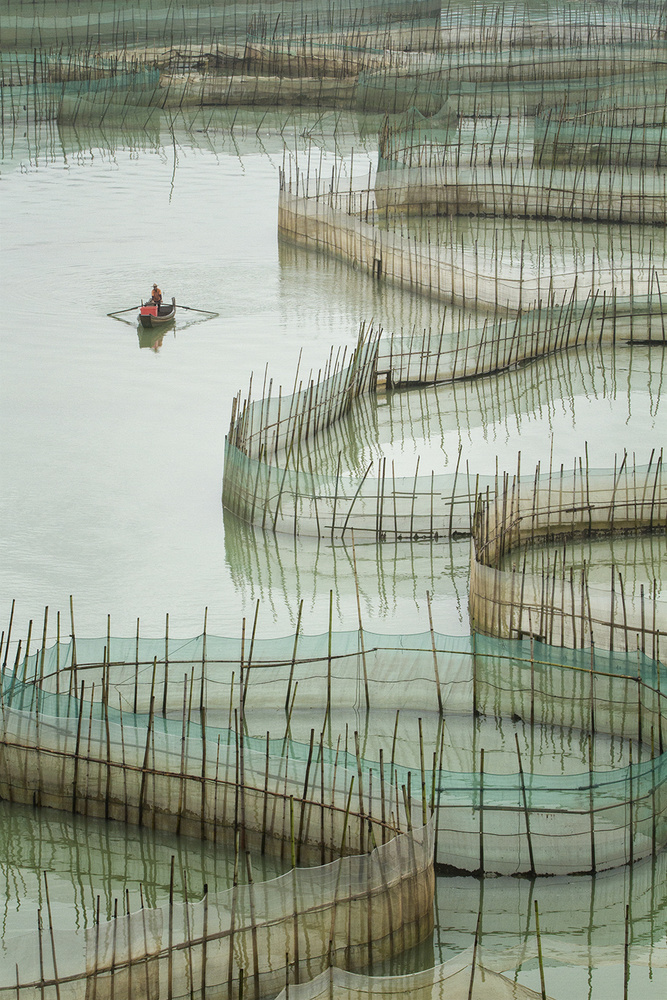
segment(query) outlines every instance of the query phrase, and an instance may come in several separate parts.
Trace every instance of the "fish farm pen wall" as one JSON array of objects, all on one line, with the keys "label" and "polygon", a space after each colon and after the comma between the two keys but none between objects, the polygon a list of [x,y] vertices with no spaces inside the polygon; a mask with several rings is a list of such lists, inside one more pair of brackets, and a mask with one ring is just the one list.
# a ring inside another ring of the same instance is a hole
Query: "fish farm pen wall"
[{"label": "fish farm pen wall", "polygon": [[[391,639],[361,632],[270,640],[227,640],[204,634],[188,642],[130,638],[73,639],[30,652],[30,635],[19,645],[13,671],[4,660],[2,695],[2,798],[214,838],[231,829],[241,861],[248,848],[291,854],[293,864],[332,859],[326,868],[295,869],[272,884],[240,886],[197,903],[126,913],[66,944],[52,927],[20,953],[19,969],[4,969],[0,990],[34,989],[90,979],[105,997],[132,984],[133,996],[150,996],[168,976],[170,997],[189,995],[186,989],[225,984],[258,997],[274,990],[289,966],[297,979],[317,974],[333,960],[353,967],[416,942],[432,928],[433,860],[472,872],[560,873],[603,870],[653,855],[665,845],[664,703],[659,663],[644,656],[591,649],[569,652],[531,640],[453,639],[435,633]],[[420,764],[411,770],[393,759],[363,760],[355,733],[355,750],[311,733],[309,746],[290,739],[265,741],[245,735],[244,718],[271,702],[327,713],[350,698],[363,679],[368,709],[399,704],[426,711],[437,703],[442,718],[468,711],[583,731],[589,741],[589,774],[545,776],[524,770],[518,742],[514,774],[487,773],[482,750],[478,773],[458,773],[443,769],[442,743],[428,760],[419,728]],[[628,766],[599,770],[595,743],[602,732],[614,735],[631,746]],[[208,727],[205,716],[219,708],[235,718],[232,730]]]},{"label": "fish farm pen wall", "polygon": [[[471,534],[478,493],[499,488],[495,477],[481,476],[460,455],[455,473],[420,475],[418,463],[413,478],[397,477],[383,459],[375,475],[370,465],[362,476],[324,474],[313,468],[309,453],[300,446],[342,418],[360,395],[386,389],[417,386],[499,372],[528,359],[607,338],[614,344],[617,338],[664,343],[662,301],[647,297],[638,302],[608,303],[604,296],[577,304],[573,298],[559,309],[537,310],[513,320],[500,318],[479,329],[457,330],[456,339],[441,332],[384,338],[376,331],[363,329],[351,362],[345,366],[345,355],[331,353],[323,371],[300,382],[298,391],[285,396],[268,386],[268,395],[256,401],[236,397],[226,444],[222,504],[240,518],[263,528],[334,539],[349,537],[386,539],[442,538]],[[654,504],[647,516],[655,531],[665,530],[665,487],[661,459],[655,467],[655,483],[643,487],[642,502]],[[532,474],[521,478],[524,503],[533,503],[533,489],[543,482]],[[619,472],[624,489],[635,489],[635,471],[623,461]],[[607,474],[605,502],[613,501],[622,484]],[[585,468],[580,475],[578,490],[590,495],[592,469]],[[637,529],[642,530],[642,513],[638,512]]]},{"label": "fish farm pen wall", "polygon": [[[659,297],[667,278],[664,255],[659,251],[663,236],[658,232],[650,255],[612,255],[589,274],[581,274],[573,265],[554,268],[552,260],[537,268],[521,255],[511,268],[503,267],[498,244],[509,223],[499,221],[489,241],[488,226],[482,222],[466,244],[447,215],[508,215],[664,224],[667,220],[667,175],[647,179],[633,174],[623,193],[619,190],[618,210],[600,212],[600,187],[605,181],[597,171],[587,187],[585,173],[550,172],[548,179],[529,168],[502,168],[486,178],[475,172],[467,182],[465,167],[415,168],[378,174],[372,187],[368,176],[364,187],[355,187],[352,175],[343,178],[333,169],[327,177],[288,173],[282,175],[279,209],[279,233],[283,239],[336,256],[381,280],[391,281],[420,293],[495,313],[501,309],[514,314],[544,306],[560,305],[576,291],[580,299],[654,294]],[[443,215],[422,240],[409,232],[410,218],[419,220],[426,214]],[[487,189],[493,201],[484,202]],[[513,209],[512,199],[522,202]]]},{"label": "fish farm pen wall", "polygon": [[[354,351],[333,348],[317,373],[295,374],[291,393],[269,379],[232,400],[221,496],[226,514],[266,532],[352,543],[356,581],[355,543],[471,540],[470,635],[453,638],[435,629],[428,593],[429,632],[383,636],[360,628],[308,636],[300,612],[294,633],[278,640],[245,633],[239,641],[204,633],[186,641],[142,636],[84,639],[71,630],[51,642],[47,608],[40,641],[12,637],[13,612],[0,641],[0,797],[10,802],[57,809],[211,841],[233,840],[236,866],[233,888],[161,907],[128,908],[73,935],[59,930],[50,906],[0,965],[0,998],[305,998],[394,994],[526,998],[539,995],[482,965],[476,946],[458,965],[374,980],[367,968],[409,951],[433,933],[436,872],[486,876],[583,876],[654,860],[667,846],[666,668],[667,608],[655,580],[637,590],[614,563],[604,590],[567,555],[570,541],[666,535],[667,493],[662,451],[639,457],[621,451],[613,469],[573,458],[571,467],[549,465],[483,474],[460,447],[454,472],[398,475],[384,457],[358,474],[321,469],[317,456],[355,408],[391,391],[491,378],[552,355],[607,346],[620,355],[630,344],[664,352],[667,272],[667,21],[663,4],[622,7],[463,8],[397,0],[362,3],[236,3],[9,0],[0,14],[0,124],[4,138],[108,127],[142,139],[159,126],[216,108],[313,109],[367,115],[378,127],[376,164],[338,156],[332,167],[311,142],[306,159],[285,148],[276,193],[280,241],[342,260],[374,281],[463,307],[452,325],[391,335],[364,321]],[[545,773],[516,745],[499,774],[476,748],[468,770],[444,752],[448,719],[522,727],[532,741],[542,725],[555,743],[578,739],[585,757],[577,773]],[[365,754],[355,729],[337,730],[331,718],[345,709],[358,713],[397,712],[393,741]],[[268,883],[238,881],[253,852],[279,855],[291,870]],[[411,760],[396,751],[399,708],[416,716]],[[566,236],[595,222],[605,234],[591,251],[573,251]],[[284,707],[284,734],[258,737],[263,710]],[[301,712],[315,721],[306,740],[292,735],[292,720]],[[537,901],[534,954],[546,1000]],[[626,908],[624,970],[627,999],[629,915]],[[435,731],[424,736],[424,719],[435,715]]]},{"label": "fish farm pen wall", "polygon": [[[547,636],[549,642],[563,647],[604,646],[611,648],[651,650],[654,658],[659,658],[660,634],[667,632],[667,603],[656,600],[657,583],[645,593],[643,584],[638,595],[626,594],[622,575],[612,568],[609,592],[602,592],[589,585],[585,566],[576,578],[564,555],[558,566],[558,551],[568,539],[665,532],[667,528],[667,488],[661,454],[645,468],[628,467],[625,457],[617,470],[579,470],[535,477],[530,497],[525,497],[526,480],[506,477],[494,498],[488,489],[475,514],[474,533],[475,554],[472,564],[470,587],[471,615],[477,629],[488,634],[512,637],[524,635]],[[542,543],[554,546],[553,561],[539,576],[526,571],[525,562],[517,567],[526,548]],[[514,561],[510,572],[503,565],[509,556]]]},{"label": "fish farm pen wall", "polygon": [[[639,651],[566,650],[530,639],[516,640],[443,636],[433,631],[420,636],[382,637],[361,629],[356,633],[299,634],[280,640],[239,641],[203,635],[188,642],[144,639],[73,640],[27,655],[5,679],[6,738],[3,798],[39,802],[213,839],[227,827],[242,831],[243,843],[321,861],[391,839],[416,818],[436,813],[436,861],[465,871],[567,873],[627,864],[626,812],[628,787],[638,802],[662,795],[663,707],[659,662]],[[629,770],[592,771],[586,789],[585,821],[575,819],[581,808],[581,775],[565,776],[461,774],[443,770],[441,746],[426,759],[421,735],[420,765],[412,770],[394,761],[366,761],[345,744],[327,745],[324,726],[317,744],[312,730],[310,747],[288,738],[265,740],[244,735],[243,722],[268,704],[329,715],[333,706],[354,705],[360,693],[367,712],[399,705],[413,711],[514,717],[585,732],[591,740],[602,733],[633,741],[639,758]],[[632,849],[635,859],[659,846],[662,827],[649,809],[641,823],[635,821]],[[206,715],[218,710],[235,720],[235,728],[219,731],[206,724]],[[570,834],[562,853],[556,844],[567,824]],[[556,812],[563,822],[554,834],[550,818]],[[32,747],[41,766],[28,766]],[[359,809],[350,808],[354,782]],[[583,824],[578,850],[575,823]],[[530,794],[524,801],[521,788],[524,779]],[[421,789],[415,804],[410,789]],[[491,820],[475,815],[487,809]]]}]

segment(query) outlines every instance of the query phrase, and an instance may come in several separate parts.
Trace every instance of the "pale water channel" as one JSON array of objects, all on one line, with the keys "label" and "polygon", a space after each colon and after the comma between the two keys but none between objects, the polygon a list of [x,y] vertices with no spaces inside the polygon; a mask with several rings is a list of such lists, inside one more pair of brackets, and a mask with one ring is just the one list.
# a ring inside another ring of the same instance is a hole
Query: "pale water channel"
[{"label": "pale water channel", "polygon": [[[25,633],[29,617],[41,620],[44,605],[63,612],[63,632],[69,632],[69,594],[73,595],[77,633],[103,635],[110,613],[112,635],[135,634],[137,616],[145,635],[163,635],[167,612],[172,636],[201,633],[206,606],[209,632],[237,636],[260,598],[259,633],[290,635],[303,597],[305,632],[325,632],[333,589],[336,628],[357,628],[358,614],[349,550],[310,541],[263,535],[222,514],[220,502],[223,448],[233,397],[254,372],[255,398],[267,364],[273,381],[290,388],[300,354],[302,370],[321,368],[332,345],[354,345],[360,321],[372,319],[388,331],[439,325],[443,306],[374,282],[340,264],[277,243],[278,168],[286,148],[304,157],[308,136],[321,146],[324,164],[355,146],[355,160],[374,160],[376,123],[332,115],[311,118],[246,115],[229,131],[229,115],[209,113],[189,132],[180,125],[133,137],[41,127],[28,134],[4,134],[1,178],[3,323],[0,328],[2,523],[0,603],[5,621],[16,598],[15,634]],[[390,396],[378,401],[371,423],[349,424],[358,452],[345,458],[351,466],[389,455],[411,473],[418,453],[427,467],[448,472],[459,451],[480,475],[515,469],[519,450],[524,468],[539,460],[568,466],[588,448],[591,466],[611,466],[625,448],[643,462],[665,442],[660,401],[665,355],[635,350],[543,362],[487,383]],[[631,998],[662,997],[667,993],[664,858],[649,866],[587,880],[543,880],[542,887],[509,879],[487,880],[483,891],[493,968],[515,969],[527,934],[528,892],[540,895],[550,996],[622,997],[624,904],[634,907]],[[390,634],[427,631],[426,590],[433,593],[434,626],[439,632],[467,634],[468,541],[360,548],[356,560],[364,626]],[[158,875],[112,867],[119,852],[100,843],[97,862],[74,855],[62,866],[62,903],[71,900],[75,920],[89,921],[91,901],[129,891],[164,892],[165,865],[183,846],[131,831]],[[39,868],[82,830],[65,832],[51,816],[6,809],[0,822],[7,845],[23,827],[44,847],[33,860],[4,851],[5,932],[11,930],[16,901],[39,898]],[[441,878],[438,889],[438,927],[431,950],[414,961],[440,961],[471,947],[482,888],[475,880]],[[220,313],[205,322],[184,311],[156,349],[142,347],[132,311],[126,324],[105,314],[136,305],[155,280],[181,303]],[[228,864],[192,845],[192,882],[228,883]],[[533,959],[519,979],[540,988]],[[610,904],[594,909],[600,886]],[[72,873],[71,895],[65,885],[68,864]]]}]

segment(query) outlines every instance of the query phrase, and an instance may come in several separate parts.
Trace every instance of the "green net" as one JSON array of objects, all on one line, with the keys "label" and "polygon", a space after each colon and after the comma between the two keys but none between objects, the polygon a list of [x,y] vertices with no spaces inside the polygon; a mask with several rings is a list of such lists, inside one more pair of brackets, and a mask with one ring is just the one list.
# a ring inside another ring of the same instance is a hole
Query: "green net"
[{"label": "green net", "polygon": [[[405,803],[421,790],[407,814],[420,815],[435,811],[437,861],[464,871],[563,873],[611,868],[654,852],[666,834],[660,821],[664,783],[662,665],[638,651],[564,650],[531,639],[505,640],[479,636],[453,638],[434,633],[384,638],[365,631],[243,643],[206,635],[189,641],[107,638],[59,644],[30,653],[4,681],[6,767],[2,797],[79,810],[213,838],[215,829],[240,824],[249,840],[275,852],[292,843],[297,857],[336,856],[346,845],[361,850],[390,834],[394,817],[405,823]],[[362,757],[357,741],[328,743],[323,732],[308,744],[288,737],[265,739],[238,728],[217,728],[207,720],[242,716],[244,729],[270,705],[289,705],[290,715],[345,709],[388,710],[399,703],[404,711],[522,720],[533,729],[542,724],[589,739],[585,768],[562,774],[533,772],[517,747],[498,774],[477,754],[474,770],[449,768],[441,758],[397,762],[387,746],[375,759]],[[605,733],[629,746],[629,763],[605,763],[599,741]],[[351,787],[363,790],[363,798],[350,813]],[[242,757],[243,820],[239,813],[240,750]]]},{"label": "green net", "polygon": [[[629,338],[663,339],[661,295],[626,302],[595,296],[579,304],[573,299],[561,308],[539,309],[514,320],[499,319],[479,329],[471,326],[454,334],[414,334],[409,337],[379,337],[373,331],[363,332],[350,365],[341,364],[295,394],[235,402],[226,443],[222,505],[242,520],[269,530],[336,539],[349,537],[399,540],[465,536],[470,534],[477,494],[498,488],[494,478],[480,476],[459,458],[455,472],[435,475],[396,476],[386,465],[353,475],[326,465],[315,467],[308,443],[342,420],[357,398],[383,387],[415,386],[500,371],[535,357],[609,337],[613,344],[624,334]],[[662,478],[652,489],[642,485],[641,503],[657,503],[652,516],[656,524],[662,523]],[[637,505],[635,478],[643,473],[627,468],[620,472],[623,490],[632,490]],[[610,488],[606,503],[622,488],[601,471],[597,489]],[[519,486],[530,503],[535,477],[524,476]],[[560,488],[574,488],[570,480]],[[593,489],[592,479],[583,489]]]},{"label": "green net", "polygon": [[667,520],[667,489],[661,452],[647,467],[628,466],[624,459],[614,470],[574,470],[542,477],[536,475],[532,484],[506,478],[493,498],[489,491],[476,510],[474,529],[475,557],[472,564],[470,587],[471,618],[480,631],[504,636],[533,635],[560,646],[605,645],[612,649],[651,651],[655,659],[660,657],[660,640],[667,630],[667,606],[654,578],[635,590],[623,584],[623,574],[611,565],[609,591],[589,582],[586,565],[575,574],[565,554],[555,555],[539,573],[526,564],[526,551],[544,543],[559,551],[569,539],[664,533]]}]

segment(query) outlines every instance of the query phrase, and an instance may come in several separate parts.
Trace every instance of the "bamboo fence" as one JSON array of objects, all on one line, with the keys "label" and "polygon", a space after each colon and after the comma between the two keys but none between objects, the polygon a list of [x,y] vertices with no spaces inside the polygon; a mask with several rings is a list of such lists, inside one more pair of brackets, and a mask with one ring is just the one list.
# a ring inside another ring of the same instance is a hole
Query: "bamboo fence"
[{"label": "bamboo fence", "polygon": [[[433,631],[417,636],[380,637],[361,627],[358,632],[292,636],[269,641],[244,633],[240,641],[203,634],[192,640],[157,639],[105,637],[91,641],[76,636],[72,620],[70,641],[47,645],[48,609],[39,646],[32,650],[31,630],[17,646],[9,627],[4,638],[3,687],[2,797],[135,823],[214,840],[228,829],[242,851],[249,848],[280,854],[285,859],[325,862],[387,842],[434,813],[434,838],[430,850],[437,863],[465,872],[561,874],[618,867],[656,852],[664,845],[665,711],[661,663],[640,650],[560,649],[531,636],[518,641],[473,635],[454,639]],[[530,771],[532,756],[516,746],[516,763],[509,773],[495,773],[478,753],[475,771],[453,770],[443,759],[443,726],[452,714],[523,720],[530,734],[538,724],[589,740],[585,772],[550,774]],[[372,711],[392,709],[398,704],[409,713],[438,715],[438,732],[432,743],[424,740],[421,720],[414,764],[399,762],[394,744],[374,760],[362,757],[357,733],[327,739],[327,719],[335,706]],[[253,715],[271,704],[285,705],[285,734],[264,739],[250,735]],[[305,744],[292,738],[289,725],[294,712],[324,718]],[[599,740],[610,736],[625,746],[626,761],[605,762]],[[216,728],[207,721],[212,713],[228,717],[230,728]]]},{"label": "bamboo fence", "polygon": [[[611,564],[609,590],[602,590],[589,583],[586,564],[576,573],[564,552],[558,553],[570,539],[634,536],[646,533],[664,535],[667,525],[667,488],[661,451],[644,468],[630,464],[626,455],[614,470],[591,470],[582,465],[541,476],[536,473],[533,483],[506,475],[493,493],[480,495],[474,519],[474,547],[470,583],[471,620],[480,632],[508,637],[532,635],[557,646],[580,648],[592,644],[632,652],[638,649],[660,659],[660,641],[667,632],[667,606],[655,578],[639,585],[639,593],[625,583],[619,568]],[[539,574],[526,567],[526,550],[539,545],[549,547],[554,554]]]}]

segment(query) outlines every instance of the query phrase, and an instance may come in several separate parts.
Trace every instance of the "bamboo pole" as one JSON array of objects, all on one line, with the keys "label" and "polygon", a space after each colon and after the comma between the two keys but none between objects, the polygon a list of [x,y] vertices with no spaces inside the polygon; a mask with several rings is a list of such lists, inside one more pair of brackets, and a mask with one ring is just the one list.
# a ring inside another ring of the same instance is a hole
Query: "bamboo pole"
[{"label": "bamboo pole", "polygon": [[515,739],[519,770],[520,783],[523,805],[526,833],[530,864],[529,874],[534,877],[536,874],[530,825],[529,813],[524,775],[519,745],[518,734],[515,733]]},{"label": "bamboo pole", "polygon": [[363,672],[365,695],[366,711],[370,711],[370,704],[368,680],[363,625],[362,621],[360,595],[356,559],[356,554],[354,538],[354,529],[351,533],[352,544],[353,566],[359,627],[359,639],[361,650],[361,656]]}]

